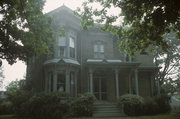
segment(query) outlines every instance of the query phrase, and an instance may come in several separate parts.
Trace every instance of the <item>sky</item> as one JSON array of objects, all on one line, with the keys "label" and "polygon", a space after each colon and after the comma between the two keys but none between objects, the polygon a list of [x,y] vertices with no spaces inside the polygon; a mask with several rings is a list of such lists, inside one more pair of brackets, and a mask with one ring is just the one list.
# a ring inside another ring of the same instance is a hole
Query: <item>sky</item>
[{"label": "sky", "polygon": [[[18,80],[23,79],[23,78],[26,74],[26,67],[25,63],[21,61],[16,61],[18,62],[12,65],[10,65],[6,62],[8,61],[3,60],[3,68],[5,77],[4,81],[3,86],[0,90],[5,90],[5,86],[7,86],[10,82],[15,80],[18,79]],[[43,12],[46,13],[47,13],[63,5],[67,6],[68,7],[73,10],[76,10],[76,8],[81,6],[82,2],[86,0],[46,0],[46,1]],[[116,13],[117,9],[114,9],[110,12],[112,13]],[[100,6],[97,5],[94,5],[96,8]]]}]

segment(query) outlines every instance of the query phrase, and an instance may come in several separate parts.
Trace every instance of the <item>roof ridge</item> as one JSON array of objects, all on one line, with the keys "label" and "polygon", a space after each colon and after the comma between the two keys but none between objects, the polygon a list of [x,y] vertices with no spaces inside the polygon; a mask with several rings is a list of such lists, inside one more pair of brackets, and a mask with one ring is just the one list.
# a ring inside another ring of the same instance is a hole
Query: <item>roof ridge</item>
[{"label": "roof ridge", "polygon": [[62,5],[59,7],[47,13],[48,14],[50,14],[60,10],[66,10],[68,12],[73,14],[73,10],[68,7],[67,6],[63,4],[64,5]]}]

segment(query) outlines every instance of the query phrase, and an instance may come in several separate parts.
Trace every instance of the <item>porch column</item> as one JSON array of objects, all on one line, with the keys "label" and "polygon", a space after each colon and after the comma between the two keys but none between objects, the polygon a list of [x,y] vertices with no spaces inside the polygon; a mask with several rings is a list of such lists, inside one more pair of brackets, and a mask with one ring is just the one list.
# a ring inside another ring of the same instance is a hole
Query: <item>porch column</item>
[{"label": "porch column", "polygon": [[[50,81],[54,79],[52,79],[54,76],[53,72],[51,72],[51,76],[49,77],[48,75],[48,92],[49,92],[53,91],[50,89],[54,86],[50,83],[54,83]],[[51,88],[51,86],[52,86],[52,87]]]},{"label": "porch column", "polygon": [[68,94],[70,94],[70,71],[68,70],[66,70],[66,76],[65,85],[66,83],[65,92]]},{"label": "porch column", "polygon": [[53,78],[53,91],[57,91],[57,71],[54,71],[53,74],[54,75]]},{"label": "porch column", "polygon": [[128,81],[129,85],[128,84],[129,87],[129,93],[132,94],[132,70],[130,68],[129,77],[128,75],[128,79],[129,83]]},{"label": "porch column", "polygon": [[91,69],[89,70],[90,76],[90,93],[93,94],[93,70]]},{"label": "porch column", "polygon": [[138,80],[138,72],[136,68],[135,70],[135,86],[136,94],[139,95],[139,91]]},{"label": "porch column", "polygon": [[115,77],[116,89],[116,97],[118,100],[119,96],[119,77],[118,73],[119,75],[119,70],[117,69],[115,69]]},{"label": "porch column", "polygon": [[157,80],[156,78],[157,82],[156,80],[157,84],[157,95],[160,95],[160,86],[158,78]]},{"label": "porch column", "polygon": [[49,76],[47,72],[45,70],[45,92],[49,92],[49,89],[48,84],[49,86],[49,79],[48,81],[49,77]]},{"label": "porch column", "polygon": [[154,94],[154,72],[151,72],[151,76],[150,80],[151,86],[150,85],[151,89],[151,96],[155,95]]}]

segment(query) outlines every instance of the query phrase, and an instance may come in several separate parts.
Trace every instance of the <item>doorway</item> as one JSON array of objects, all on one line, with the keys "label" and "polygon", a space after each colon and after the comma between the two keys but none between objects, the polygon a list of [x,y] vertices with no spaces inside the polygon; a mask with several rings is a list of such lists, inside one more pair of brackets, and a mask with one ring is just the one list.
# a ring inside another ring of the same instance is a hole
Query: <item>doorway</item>
[{"label": "doorway", "polygon": [[94,88],[93,91],[95,92],[93,92],[95,96],[98,100],[106,100],[107,98],[107,85],[106,78],[102,76],[95,76],[93,79],[94,84]]}]

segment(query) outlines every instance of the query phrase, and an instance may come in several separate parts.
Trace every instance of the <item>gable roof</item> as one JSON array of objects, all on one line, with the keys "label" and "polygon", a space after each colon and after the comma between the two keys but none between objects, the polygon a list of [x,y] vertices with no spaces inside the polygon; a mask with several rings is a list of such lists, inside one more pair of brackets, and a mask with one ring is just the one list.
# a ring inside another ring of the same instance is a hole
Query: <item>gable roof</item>
[{"label": "gable roof", "polygon": [[79,17],[75,15],[73,10],[64,5],[61,6],[47,13],[48,14],[50,15],[53,14],[63,11],[70,14],[80,20],[80,18]]},{"label": "gable roof", "polygon": [[72,9],[71,9],[64,5],[61,6],[49,12],[48,13],[48,14],[52,14],[59,11],[65,11],[69,13],[74,14]]}]

